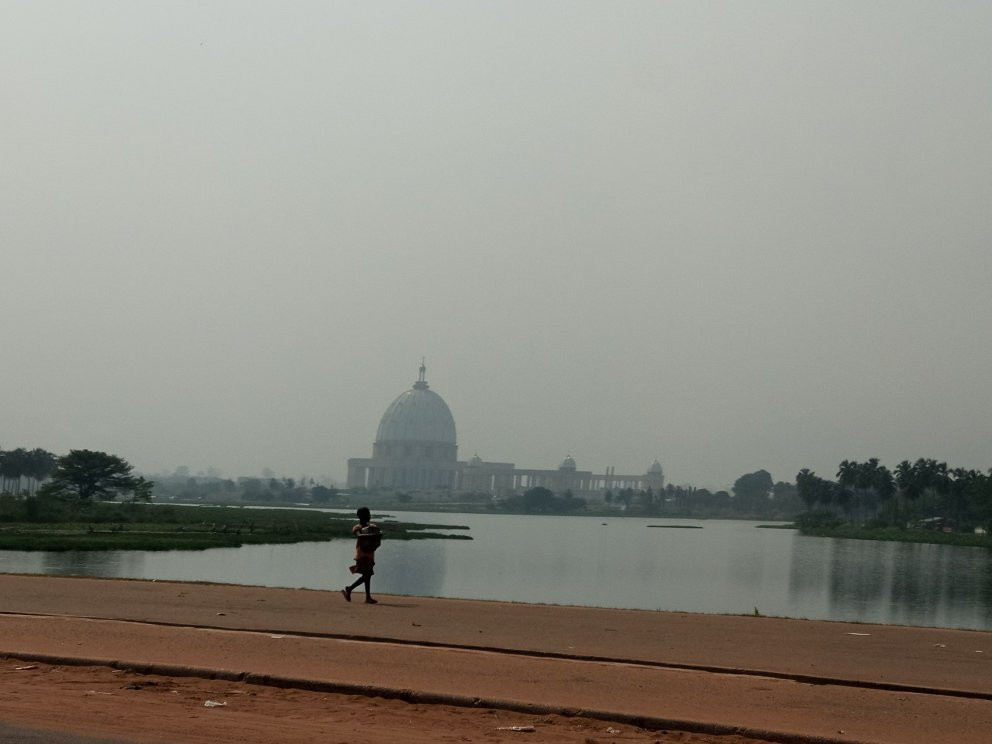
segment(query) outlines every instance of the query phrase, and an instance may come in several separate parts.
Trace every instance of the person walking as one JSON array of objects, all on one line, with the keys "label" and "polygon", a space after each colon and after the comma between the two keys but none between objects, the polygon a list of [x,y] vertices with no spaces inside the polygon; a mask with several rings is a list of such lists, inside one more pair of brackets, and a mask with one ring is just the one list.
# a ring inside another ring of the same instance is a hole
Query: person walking
[{"label": "person walking", "polygon": [[365,589],[365,603],[372,604],[378,603],[371,595],[370,585],[373,572],[375,552],[381,543],[381,531],[378,525],[372,522],[370,511],[367,507],[362,507],[357,510],[358,523],[352,527],[352,534],[356,536],[356,542],[355,563],[349,569],[351,573],[361,575],[354,583],[341,591],[346,601],[350,602],[352,591],[364,583]]}]

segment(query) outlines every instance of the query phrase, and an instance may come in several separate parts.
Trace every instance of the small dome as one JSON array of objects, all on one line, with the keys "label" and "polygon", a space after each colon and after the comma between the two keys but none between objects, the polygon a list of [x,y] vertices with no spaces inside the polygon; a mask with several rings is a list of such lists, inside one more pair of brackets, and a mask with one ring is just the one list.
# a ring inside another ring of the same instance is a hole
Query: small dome
[{"label": "small dome", "polygon": [[559,465],[559,470],[576,470],[576,463],[574,459],[569,454],[562,462],[560,466]]},{"label": "small dome", "polygon": [[470,459],[467,464],[470,467],[477,467],[481,466],[483,462],[476,452]]},{"label": "small dome", "polygon": [[662,473],[662,467],[656,458],[654,462],[650,467],[647,472],[649,474],[658,474]]}]

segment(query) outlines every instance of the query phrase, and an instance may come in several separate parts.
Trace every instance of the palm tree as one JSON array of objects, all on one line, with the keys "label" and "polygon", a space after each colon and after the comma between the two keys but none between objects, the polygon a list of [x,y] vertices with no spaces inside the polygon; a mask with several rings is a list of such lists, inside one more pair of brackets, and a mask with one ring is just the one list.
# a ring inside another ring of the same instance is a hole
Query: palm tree
[{"label": "palm tree", "polygon": [[[28,452],[23,448],[17,448],[17,449],[3,453],[2,467],[4,487],[3,491],[12,493],[18,496],[21,494],[21,481],[28,469]],[[13,483],[13,490],[10,489]]]},{"label": "palm tree", "polygon": [[976,471],[968,488],[971,507],[979,524],[985,529],[987,534],[992,532],[992,468],[985,474]]},{"label": "palm tree", "polygon": [[860,465],[858,471],[857,486],[862,495],[863,519],[867,519],[867,513],[869,509],[873,517],[877,515],[879,499],[881,495],[876,485],[880,470],[884,470],[880,463],[878,458],[874,457]]},{"label": "palm tree", "polygon": [[854,499],[854,492],[859,476],[859,467],[858,462],[846,460],[841,462],[836,476],[837,482],[841,488],[839,500],[847,512],[851,507],[851,503]]},{"label": "palm tree", "polygon": [[914,465],[920,490],[923,495],[923,507],[932,517],[938,502],[938,496],[946,493],[948,489],[948,471],[946,463],[940,463],[931,458],[919,458]]},{"label": "palm tree", "polygon": [[877,494],[874,489],[875,476],[879,466],[879,458],[871,458],[867,462],[861,463],[845,460],[840,464],[837,475],[839,484],[845,494],[844,499],[854,503],[851,507],[857,523],[862,524],[866,521],[869,509],[873,514],[877,509]]},{"label": "palm tree", "polygon": [[49,478],[55,470],[58,458],[52,453],[42,449],[37,448],[27,453],[27,474],[31,479],[29,482],[29,493],[34,494],[39,484]]},{"label": "palm tree", "polygon": [[980,474],[976,471],[963,468],[956,468],[947,474],[947,488],[946,492],[947,510],[952,516],[952,522],[955,529],[959,530],[963,528],[966,522],[973,527],[974,514],[968,514],[969,495],[976,480]]},{"label": "palm tree", "polygon": [[900,513],[904,522],[908,514],[910,502],[915,502],[921,494],[921,490],[916,466],[907,460],[903,460],[897,465],[895,473],[895,481],[898,488],[898,494],[901,505]]},{"label": "palm tree", "polygon": [[891,471],[884,466],[879,466],[874,470],[872,487],[880,499],[882,507],[883,517],[889,503],[893,503],[893,498],[896,493],[896,487],[895,480]]}]

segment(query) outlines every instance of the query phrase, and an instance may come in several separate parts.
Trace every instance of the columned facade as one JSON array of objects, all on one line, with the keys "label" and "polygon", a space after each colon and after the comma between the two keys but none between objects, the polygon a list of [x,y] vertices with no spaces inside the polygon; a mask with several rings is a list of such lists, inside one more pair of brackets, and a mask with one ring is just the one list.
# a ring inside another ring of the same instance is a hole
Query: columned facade
[{"label": "columned facade", "polygon": [[352,458],[348,460],[348,488],[436,491],[443,490],[504,496],[543,486],[558,495],[568,491],[577,497],[600,497],[608,491],[616,492],[627,489],[660,491],[665,485],[662,468],[657,459],[644,474],[616,474],[614,468],[608,466],[602,474],[578,470],[574,459],[567,455],[557,469],[519,469],[512,463],[484,461],[477,453],[467,461],[458,461],[454,419],[447,405],[439,395],[430,389],[426,379],[426,368],[422,362],[417,381],[391,403],[381,418],[370,458]]}]

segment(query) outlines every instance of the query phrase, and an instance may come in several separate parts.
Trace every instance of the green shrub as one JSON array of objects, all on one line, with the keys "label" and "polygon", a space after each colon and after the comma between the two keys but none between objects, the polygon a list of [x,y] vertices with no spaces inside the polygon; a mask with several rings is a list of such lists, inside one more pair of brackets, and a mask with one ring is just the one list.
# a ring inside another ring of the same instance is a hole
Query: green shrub
[{"label": "green shrub", "polygon": [[809,530],[832,529],[838,527],[842,524],[842,520],[834,514],[824,511],[814,511],[802,513],[798,515],[795,521],[800,530],[804,532]]}]

